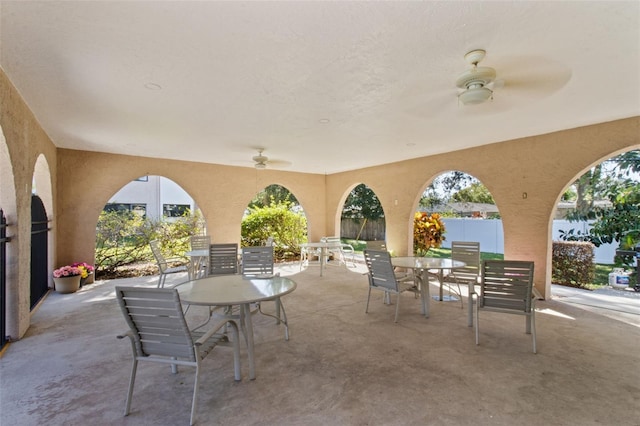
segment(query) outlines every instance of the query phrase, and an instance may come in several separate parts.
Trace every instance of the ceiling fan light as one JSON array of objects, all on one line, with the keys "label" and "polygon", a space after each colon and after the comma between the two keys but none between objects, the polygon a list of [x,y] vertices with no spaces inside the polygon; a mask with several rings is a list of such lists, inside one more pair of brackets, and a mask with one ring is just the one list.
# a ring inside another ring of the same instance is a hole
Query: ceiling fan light
[{"label": "ceiling fan light", "polygon": [[479,104],[484,102],[491,98],[493,92],[489,89],[485,87],[476,87],[474,88],[470,88],[466,90],[458,95],[458,99],[465,105],[470,105]]},{"label": "ceiling fan light", "polygon": [[255,168],[258,169],[264,169],[266,168],[266,164],[263,162],[259,162],[255,164]]}]

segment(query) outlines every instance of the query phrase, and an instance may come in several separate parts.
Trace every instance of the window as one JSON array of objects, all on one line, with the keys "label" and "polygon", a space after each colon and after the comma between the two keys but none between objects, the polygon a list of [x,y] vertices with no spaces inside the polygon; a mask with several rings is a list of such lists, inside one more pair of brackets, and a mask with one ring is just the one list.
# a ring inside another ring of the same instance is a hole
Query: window
[{"label": "window", "polygon": [[113,212],[130,211],[142,217],[142,218],[146,217],[146,204],[142,203],[138,203],[134,204],[130,203],[107,203],[103,209],[104,211],[109,212]]},{"label": "window", "polygon": [[183,216],[190,211],[190,204],[163,204],[163,216],[168,217],[179,217]]}]

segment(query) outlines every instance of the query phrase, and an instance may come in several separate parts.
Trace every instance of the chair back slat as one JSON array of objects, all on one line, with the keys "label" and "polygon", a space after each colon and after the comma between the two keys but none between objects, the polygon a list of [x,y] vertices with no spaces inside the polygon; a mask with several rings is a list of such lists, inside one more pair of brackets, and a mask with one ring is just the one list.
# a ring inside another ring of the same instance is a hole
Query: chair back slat
[{"label": "chair back slat", "polygon": [[190,238],[190,242],[191,250],[207,250],[209,247],[211,243],[211,236],[207,235],[204,236],[200,235],[198,236],[191,236]]},{"label": "chair back slat", "polygon": [[527,261],[509,261],[485,260],[483,264],[482,281],[480,297],[481,306],[488,308],[494,308],[521,311],[527,313],[531,311],[532,301],[533,275],[534,263]]},{"label": "chair back slat", "polygon": [[254,247],[244,247],[242,250],[242,275],[253,276],[265,274],[274,274],[274,250],[273,246],[256,246]]},{"label": "chair back slat", "polygon": [[472,281],[476,280],[480,274],[481,265],[480,258],[480,242],[453,241],[451,247],[452,249],[451,254],[452,260],[464,262],[466,266],[454,269],[453,272],[458,279]]},{"label": "chair back slat", "polygon": [[156,356],[173,357],[195,362],[196,358],[192,337],[183,314],[179,296],[176,289],[160,289],[125,287],[116,286],[116,296],[126,321],[134,334],[134,339],[136,350],[138,356]]},{"label": "chair back slat", "polygon": [[383,287],[398,292],[398,283],[394,271],[389,252],[385,251],[364,249],[365,262],[369,271],[370,285],[374,287]]},{"label": "chair back slat", "polygon": [[227,275],[236,274],[238,271],[238,243],[218,243],[209,245],[209,275]]}]

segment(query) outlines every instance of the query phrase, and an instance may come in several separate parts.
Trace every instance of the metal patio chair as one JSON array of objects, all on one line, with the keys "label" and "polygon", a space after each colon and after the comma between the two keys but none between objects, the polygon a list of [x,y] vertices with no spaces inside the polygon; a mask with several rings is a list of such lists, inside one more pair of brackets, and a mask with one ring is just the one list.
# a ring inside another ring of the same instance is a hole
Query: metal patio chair
[{"label": "metal patio chair", "polygon": [[364,254],[365,262],[369,271],[368,277],[369,279],[369,286],[367,302],[365,313],[368,313],[370,298],[372,289],[384,291],[383,301],[386,303],[392,293],[397,295],[395,317],[394,322],[398,322],[398,317],[401,293],[408,291],[413,292],[416,296],[420,296],[420,289],[416,284],[413,276],[408,276],[401,278],[396,277],[389,252],[364,249]]},{"label": "metal patio chair", "polygon": [[133,390],[139,361],[162,363],[170,365],[173,373],[177,373],[177,365],[195,367],[195,379],[191,412],[190,425],[194,425],[196,413],[201,362],[218,344],[228,341],[226,334],[220,332],[221,329],[231,329],[234,358],[234,376],[236,381],[241,381],[239,339],[238,326],[233,320],[226,318],[216,323],[206,332],[197,332],[189,330],[183,313],[179,295],[177,289],[162,289],[116,286],[117,300],[129,328],[127,332],[117,336],[120,340],[126,337],[130,339],[133,356],[133,361],[124,414],[126,417],[130,412]]},{"label": "metal patio chair", "polygon": [[[251,278],[271,278],[280,274],[274,272],[274,246],[255,246],[251,247],[242,247],[242,275]],[[275,308],[276,314],[274,315],[262,311],[260,302],[257,305],[258,310],[261,314],[275,318],[278,324],[283,323],[285,327],[285,340],[289,340],[289,336],[288,321],[286,316],[286,312],[280,298],[274,299],[275,303]]]},{"label": "metal patio chair", "polygon": [[209,245],[209,268],[208,275],[229,275],[238,273],[238,243],[215,243]]},{"label": "metal patio chair", "polygon": [[468,326],[473,326],[473,312],[471,295],[475,292],[475,286],[479,284],[480,272],[480,242],[453,241],[451,244],[451,260],[464,262],[466,266],[459,268],[452,269],[445,284],[450,290],[453,283],[458,289],[453,291],[460,297],[461,305],[463,309],[463,301],[461,285],[467,285],[468,289]]},{"label": "metal patio chair", "polygon": [[487,311],[501,313],[522,315],[526,317],[526,333],[532,335],[533,353],[537,353],[536,342],[535,317],[535,297],[533,289],[534,262],[527,261],[485,260],[482,265],[482,274],[480,288],[480,293],[473,293],[476,299],[475,326],[476,345],[479,345],[479,311]]},{"label": "metal patio chair", "polygon": [[164,287],[167,275],[184,272],[188,273],[189,269],[186,265],[182,265],[171,267],[169,265],[175,262],[183,262],[185,259],[177,258],[171,258],[167,259],[164,257],[160,248],[160,244],[158,240],[154,240],[150,242],[150,247],[154,256],[155,257],[159,272],[159,278],[157,286],[159,289]]}]

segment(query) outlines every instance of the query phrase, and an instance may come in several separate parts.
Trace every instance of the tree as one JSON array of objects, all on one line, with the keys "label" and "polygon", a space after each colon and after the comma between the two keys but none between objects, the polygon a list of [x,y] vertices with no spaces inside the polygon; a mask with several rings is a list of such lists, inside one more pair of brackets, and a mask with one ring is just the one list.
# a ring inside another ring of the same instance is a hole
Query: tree
[{"label": "tree", "polygon": [[481,182],[476,182],[465,188],[460,190],[452,195],[451,200],[457,202],[483,203],[484,204],[496,204],[491,194],[488,190]]},{"label": "tree", "polygon": [[358,240],[368,220],[372,221],[384,218],[384,211],[379,199],[371,189],[364,184],[360,184],[353,189],[345,201],[341,217],[343,219],[353,219],[361,224],[360,229],[355,239]]},{"label": "tree", "polygon": [[345,201],[342,213],[342,218],[357,219],[368,219],[373,220],[381,218],[384,218],[384,211],[380,202],[377,196],[369,187],[364,184],[360,184],[353,189]]},{"label": "tree", "polygon": [[452,193],[460,191],[471,184],[478,182],[474,177],[463,172],[459,171],[452,171],[442,174],[435,178],[429,186],[425,190],[418,205],[428,210],[432,210],[437,207],[441,207],[450,201]]},{"label": "tree", "polygon": [[273,184],[268,186],[263,190],[259,192],[249,204],[249,208],[260,207],[268,207],[274,203],[277,204],[288,202],[294,205],[299,205],[299,203],[295,196],[286,188],[277,184]]},{"label": "tree", "polygon": [[[633,249],[640,241],[640,186],[637,175],[640,170],[640,151],[634,150],[620,155],[611,160],[614,165],[609,172],[596,183],[592,181],[591,183],[605,189],[598,189],[611,204],[607,206],[595,206],[586,211],[577,209],[568,216],[571,221],[586,220],[593,220],[592,228],[584,234],[571,229],[560,237],[565,240],[572,240],[589,241],[597,246],[615,241],[619,243],[621,249]],[[597,175],[591,171],[586,174],[592,178]],[[626,259],[628,263],[632,259]]]}]

